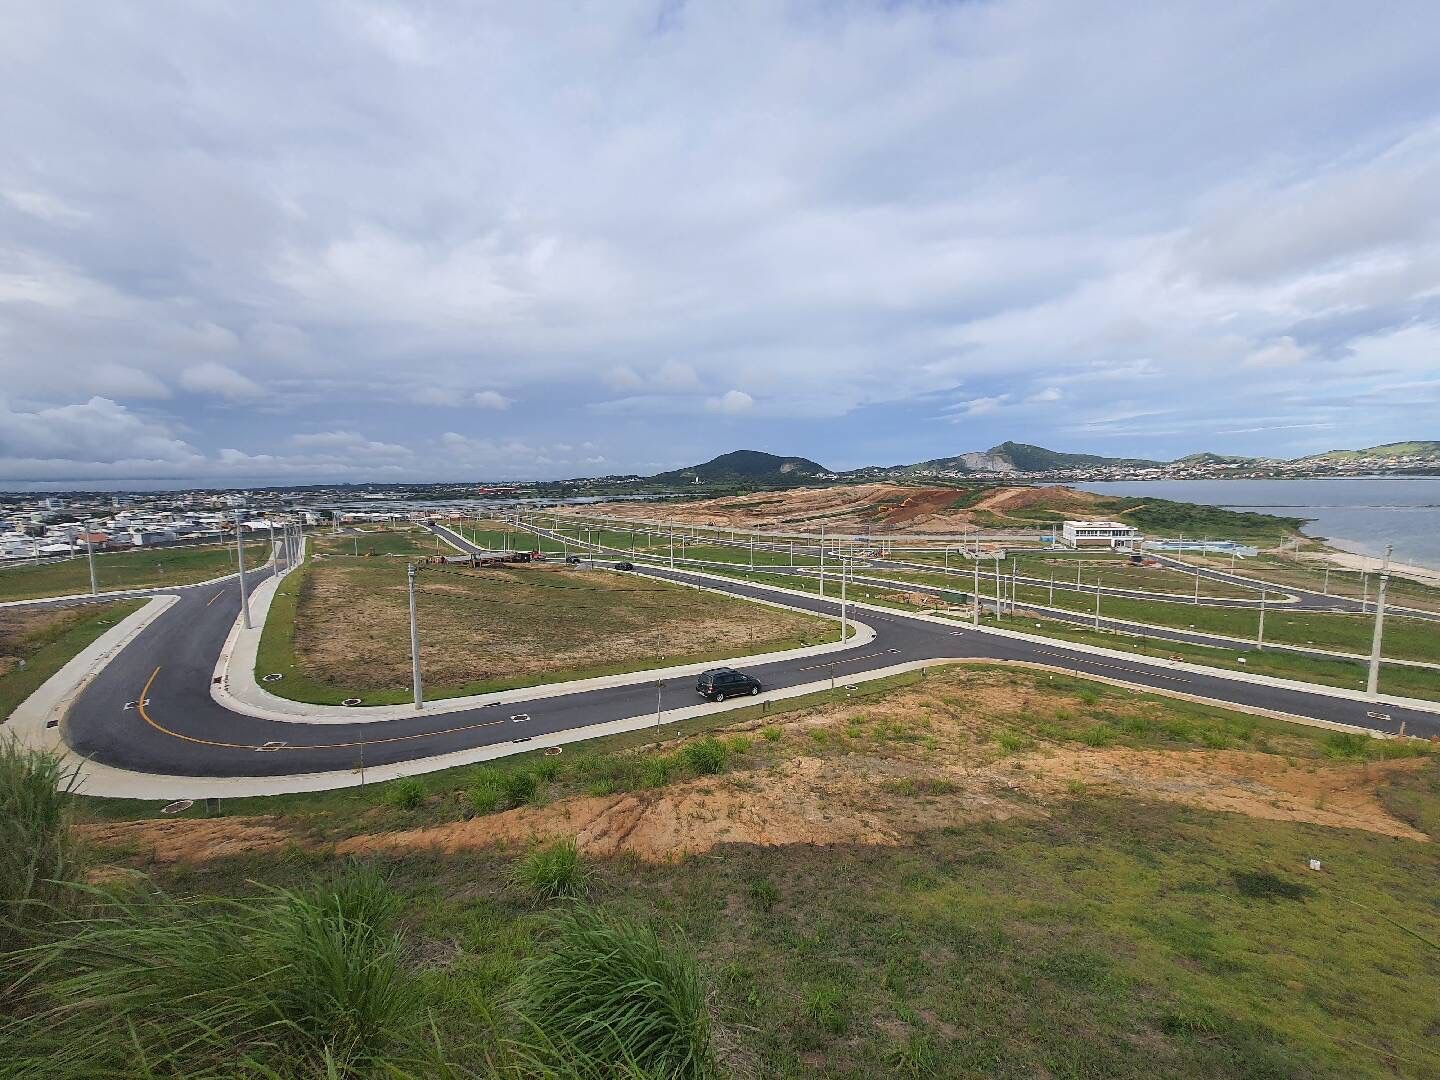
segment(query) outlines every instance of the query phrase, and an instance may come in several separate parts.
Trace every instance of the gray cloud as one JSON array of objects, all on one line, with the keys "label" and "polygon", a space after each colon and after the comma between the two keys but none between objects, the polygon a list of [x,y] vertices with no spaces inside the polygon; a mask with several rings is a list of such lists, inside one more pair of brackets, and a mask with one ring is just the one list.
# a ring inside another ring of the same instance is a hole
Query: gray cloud
[{"label": "gray cloud", "polygon": [[[166,478],[554,475],[672,465],[746,441],[840,465],[951,453],[1013,436],[1035,442],[1109,440],[1104,448],[1161,457],[1227,432],[1224,450],[1273,451],[1266,430],[1318,431],[1315,447],[1434,431],[1396,432],[1386,402],[1436,369],[1440,308],[1440,13],[1422,2],[1369,10],[1291,2],[1244,8],[1016,0],[988,4],[740,3],[546,5],[330,2],[245,8],[59,2],[0,15],[0,91],[7,156],[0,176],[0,481]],[[349,448],[304,441],[306,432],[354,435]],[[1422,389],[1407,423],[1435,425]]]}]

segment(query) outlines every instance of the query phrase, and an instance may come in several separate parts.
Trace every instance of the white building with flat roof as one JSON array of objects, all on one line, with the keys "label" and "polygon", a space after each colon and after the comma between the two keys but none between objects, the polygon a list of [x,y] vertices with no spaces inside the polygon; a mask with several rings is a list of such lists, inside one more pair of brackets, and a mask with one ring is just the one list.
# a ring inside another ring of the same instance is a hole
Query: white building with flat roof
[{"label": "white building with flat roof", "polygon": [[1064,521],[1060,538],[1063,546],[1074,549],[1085,547],[1102,547],[1133,550],[1141,539],[1139,531],[1134,526],[1112,521],[1072,521]]}]

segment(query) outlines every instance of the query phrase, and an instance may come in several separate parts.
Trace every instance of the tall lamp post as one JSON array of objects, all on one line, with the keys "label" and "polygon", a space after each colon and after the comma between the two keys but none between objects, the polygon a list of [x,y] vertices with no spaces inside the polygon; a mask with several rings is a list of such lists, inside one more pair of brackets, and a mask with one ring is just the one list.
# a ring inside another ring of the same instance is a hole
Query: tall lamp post
[{"label": "tall lamp post", "polygon": [[92,596],[98,595],[98,589],[91,534],[91,524],[88,519],[85,523],[87,560],[89,565],[90,591]]},{"label": "tall lamp post", "polygon": [[245,572],[243,544],[243,514],[240,510],[235,513],[236,525],[236,547],[240,589],[240,598],[244,629],[252,629],[248,599],[248,590]]},{"label": "tall lamp post", "polygon": [[414,703],[417,710],[423,709],[423,694],[420,663],[415,591],[416,565],[410,562],[407,566],[407,575],[410,639],[412,662],[412,676]]},{"label": "tall lamp post", "polygon": [[1367,695],[1373,699],[1378,697],[1378,685],[1382,645],[1385,605],[1388,586],[1388,569],[1393,546],[1387,546],[1387,551],[1379,576],[1375,598],[1375,618],[1367,681]]}]

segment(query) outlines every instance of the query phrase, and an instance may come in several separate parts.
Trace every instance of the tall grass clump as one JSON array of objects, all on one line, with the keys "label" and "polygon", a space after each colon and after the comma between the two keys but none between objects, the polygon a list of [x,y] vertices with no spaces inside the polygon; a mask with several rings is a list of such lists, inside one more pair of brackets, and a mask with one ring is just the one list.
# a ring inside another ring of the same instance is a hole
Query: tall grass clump
[{"label": "tall grass clump", "polygon": [[710,1023],[697,966],[689,952],[663,942],[652,928],[623,916],[589,908],[574,908],[550,917],[548,942],[525,960],[511,991],[511,1003],[527,1035],[521,1037],[536,1058],[566,1061],[581,1060],[612,1071],[611,1075],[651,1075],[683,1080],[715,1076]]},{"label": "tall grass clump", "polygon": [[688,743],[679,751],[680,756],[688,766],[700,775],[714,775],[723,771],[728,761],[730,753],[729,748],[715,737],[705,737]]},{"label": "tall grass clump", "polygon": [[69,812],[75,775],[55,757],[22,749],[13,738],[0,739],[0,954],[18,948],[30,931],[53,916],[55,905],[72,894],[68,886],[79,878],[79,867],[69,833]]},{"label": "tall grass clump", "polygon": [[387,784],[383,794],[384,802],[393,807],[404,810],[416,810],[422,805],[425,797],[425,786],[419,779],[414,777],[402,777],[391,781]]},{"label": "tall grass clump", "polygon": [[563,839],[547,845],[533,848],[513,864],[507,877],[511,885],[535,901],[549,902],[561,899],[578,899],[586,894],[589,887],[590,871],[574,839]]},{"label": "tall grass clump", "polygon": [[14,1018],[0,1023],[0,1058],[19,1075],[71,1078],[117,1075],[351,1075],[386,1067],[423,1064],[431,1053],[424,1041],[424,1006],[418,986],[400,969],[398,940],[391,927],[399,903],[382,878],[370,871],[351,871],[329,886],[302,891],[278,890],[247,900],[178,900],[157,894],[92,895],[95,902],[86,916],[57,925],[53,941],[20,954],[30,964]]}]

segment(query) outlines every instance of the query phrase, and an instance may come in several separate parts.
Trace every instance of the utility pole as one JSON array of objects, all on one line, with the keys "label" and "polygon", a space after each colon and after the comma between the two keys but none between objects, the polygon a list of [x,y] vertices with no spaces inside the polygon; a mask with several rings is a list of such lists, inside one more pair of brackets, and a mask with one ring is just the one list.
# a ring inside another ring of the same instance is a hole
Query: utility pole
[{"label": "utility pole", "polygon": [[1367,695],[1373,699],[1378,697],[1378,687],[1382,645],[1385,603],[1388,586],[1388,569],[1393,546],[1388,545],[1384,562],[1380,571],[1376,594],[1374,627],[1367,680]]},{"label": "utility pole", "polygon": [[91,536],[91,527],[88,519],[85,523],[87,557],[89,566],[90,592],[92,596],[98,595],[98,588]]},{"label": "utility pole", "polygon": [[243,529],[242,514],[239,510],[235,512],[236,525],[236,549],[240,588],[240,597],[244,629],[252,629],[248,603],[248,592],[245,574],[243,543]]},{"label": "utility pole", "polygon": [[825,594],[825,554],[824,531],[824,523],[821,524],[819,551],[819,593],[822,598]]},{"label": "utility pole", "polygon": [[421,675],[415,592],[416,566],[412,563],[407,563],[408,602],[409,606],[409,625],[412,662],[412,674],[414,703],[417,710],[423,708],[423,695]]}]

